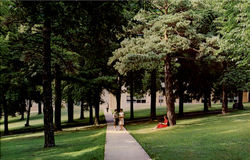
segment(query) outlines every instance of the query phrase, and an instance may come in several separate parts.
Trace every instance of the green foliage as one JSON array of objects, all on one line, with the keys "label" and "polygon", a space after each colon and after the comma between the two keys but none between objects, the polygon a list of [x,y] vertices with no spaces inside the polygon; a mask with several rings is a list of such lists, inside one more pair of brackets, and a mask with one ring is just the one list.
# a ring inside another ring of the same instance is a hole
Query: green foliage
[{"label": "green foliage", "polygon": [[[204,16],[205,5],[202,4],[202,2],[180,1],[169,2],[169,11],[165,14],[158,14],[145,10],[141,10],[134,18],[135,20],[140,22],[140,24],[134,24],[130,32],[139,34],[143,34],[143,37],[127,38],[121,43],[121,48],[117,49],[113,54],[115,54],[110,59],[109,63],[115,63],[114,67],[121,73],[124,74],[130,70],[134,70],[142,68],[146,68],[148,69],[157,67],[160,62],[166,55],[174,56],[183,56],[183,54],[197,53],[201,55],[204,54],[213,53],[214,49],[212,44],[214,43],[210,38],[212,37],[207,34],[208,30],[205,34],[200,33],[199,30],[201,27],[200,19]],[[165,3],[163,4],[158,4],[159,5],[164,5],[159,8],[164,8]]]},{"label": "green foliage", "polygon": [[223,63],[224,67],[224,74],[220,78],[221,84],[226,85],[228,89],[236,88],[236,90],[249,90],[249,74],[250,70],[249,65],[249,39],[250,35],[249,20],[250,16],[249,11],[249,1],[244,0],[238,1],[234,1],[228,0],[230,1],[225,1],[216,4],[220,7],[220,15],[217,19],[218,27],[218,31],[221,36],[219,43],[220,51],[219,49],[218,56],[219,60]]}]

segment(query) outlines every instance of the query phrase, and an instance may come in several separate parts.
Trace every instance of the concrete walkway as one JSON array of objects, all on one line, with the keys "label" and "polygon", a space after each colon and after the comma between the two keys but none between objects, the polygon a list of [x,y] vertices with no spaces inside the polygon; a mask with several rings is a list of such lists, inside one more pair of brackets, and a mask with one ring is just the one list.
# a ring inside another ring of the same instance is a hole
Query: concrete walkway
[{"label": "concrete walkway", "polygon": [[116,127],[116,131],[113,125],[113,119],[112,114],[113,113],[104,111],[105,116],[107,123],[106,139],[104,160],[152,160],[136,140],[124,129],[123,131],[119,131],[120,127]]}]

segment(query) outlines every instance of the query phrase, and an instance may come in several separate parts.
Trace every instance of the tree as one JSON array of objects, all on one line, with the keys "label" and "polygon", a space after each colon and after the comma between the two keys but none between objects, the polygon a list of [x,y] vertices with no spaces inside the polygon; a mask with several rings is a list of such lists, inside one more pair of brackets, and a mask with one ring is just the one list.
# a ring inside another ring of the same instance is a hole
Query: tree
[{"label": "tree", "polygon": [[[218,57],[223,65],[223,73],[220,78],[222,87],[223,103],[222,108],[222,112],[224,115],[227,111],[228,106],[227,105],[227,96],[231,89],[235,87],[240,94],[241,94],[243,90],[249,90],[249,77],[247,76],[249,72],[249,45],[248,41],[250,32],[248,25],[249,16],[248,11],[249,1],[244,0],[238,1],[234,1],[230,0],[230,1],[217,2],[216,5],[219,9],[221,17],[220,15],[217,20],[219,30],[218,33],[222,36],[219,42],[220,50],[218,53]],[[243,107],[241,101],[239,105],[241,109]]]},{"label": "tree", "polygon": [[214,52],[213,45],[209,35],[200,33],[198,31],[200,20],[199,16],[201,12],[206,7],[200,2],[193,2],[187,0],[175,1],[171,2],[165,1],[160,1],[151,5],[156,8],[154,13],[144,10],[140,11],[135,17],[136,20],[143,22],[133,28],[140,30],[144,37],[130,38],[125,39],[121,44],[121,48],[115,51],[113,56],[110,61],[118,60],[114,67],[121,73],[123,73],[132,68],[136,68],[143,65],[147,62],[153,65],[160,64],[161,59],[164,63],[165,73],[165,92],[167,108],[167,113],[169,120],[171,126],[176,124],[176,123],[173,88],[173,74],[175,59],[179,57],[185,57],[186,54],[194,54],[198,55]]}]

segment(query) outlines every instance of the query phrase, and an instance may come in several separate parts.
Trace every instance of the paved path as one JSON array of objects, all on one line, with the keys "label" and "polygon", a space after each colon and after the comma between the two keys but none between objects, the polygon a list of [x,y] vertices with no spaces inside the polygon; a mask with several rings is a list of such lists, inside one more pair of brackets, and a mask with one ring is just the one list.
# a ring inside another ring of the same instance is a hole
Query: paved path
[{"label": "paved path", "polygon": [[106,139],[105,150],[105,156],[104,160],[152,160],[136,140],[124,129],[123,131],[119,131],[120,127],[119,128],[118,126],[116,131],[113,125],[113,120],[111,112],[108,112],[104,111],[105,116],[107,123]]}]

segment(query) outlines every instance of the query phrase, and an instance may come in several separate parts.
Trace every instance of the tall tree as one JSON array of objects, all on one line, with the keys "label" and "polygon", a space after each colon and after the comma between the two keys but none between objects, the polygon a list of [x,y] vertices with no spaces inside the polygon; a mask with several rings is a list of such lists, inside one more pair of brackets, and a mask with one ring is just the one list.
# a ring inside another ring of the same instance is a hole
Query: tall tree
[{"label": "tall tree", "polygon": [[[219,43],[220,48],[220,52],[218,52],[218,56],[220,60],[223,65],[223,73],[220,78],[220,83],[222,86],[223,103],[222,108],[222,112],[223,114],[227,112],[227,95],[234,86],[238,92],[245,90],[249,90],[249,65],[249,35],[250,31],[248,26],[249,20],[249,6],[248,8],[250,2],[246,0],[242,0],[238,1],[228,0],[230,1],[217,2],[215,6],[220,11],[220,15],[217,19],[219,32],[218,32],[221,36]],[[239,108],[243,108],[241,103]]]},{"label": "tall tree", "polygon": [[51,12],[51,8],[50,3],[45,3],[44,10],[44,15],[43,34],[43,45],[44,49],[43,58],[43,92],[44,100],[43,98],[44,106],[43,110],[44,116],[44,132],[45,142],[44,147],[51,147],[55,146],[54,134],[53,121],[53,117],[52,98],[51,77],[51,48],[50,44],[51,40],[51,18],[50,16]]},{"label": "tall tree", "polygon": [[171,126],[176,124],[175,108],[174,104],[173,83],[174,81],[173,76],[173,72],[175,68],[175,61],[179,56],[184,58],[186,54],[192,54],[201,55],[214,51],[212,43],[213,41],[209,40],[209,35],[200,33],[198,30],[200,22],[199,14],[207,7],[201,2],[194,2],[187,0],[183,0],[181,1],[160,1],[156,3],[150,3],[155,8],[155,12],[150,12],[146,10],[141,10],[135,17],[136,20],[140,21],[140,24],[133,26],[136,31],[140,30],[144,37],[130,38],[125,39],[121,44],[121,48],[115,51],[114,56],[110,59],[110,63],[116,60],[119,60],[114,66],[121,74],[132,68],[142,67],[142,65],[149,64],[161,64],[161,59],[164,63],[165,73],[165,93],[167,109],[167,113],[169,120]]}]

